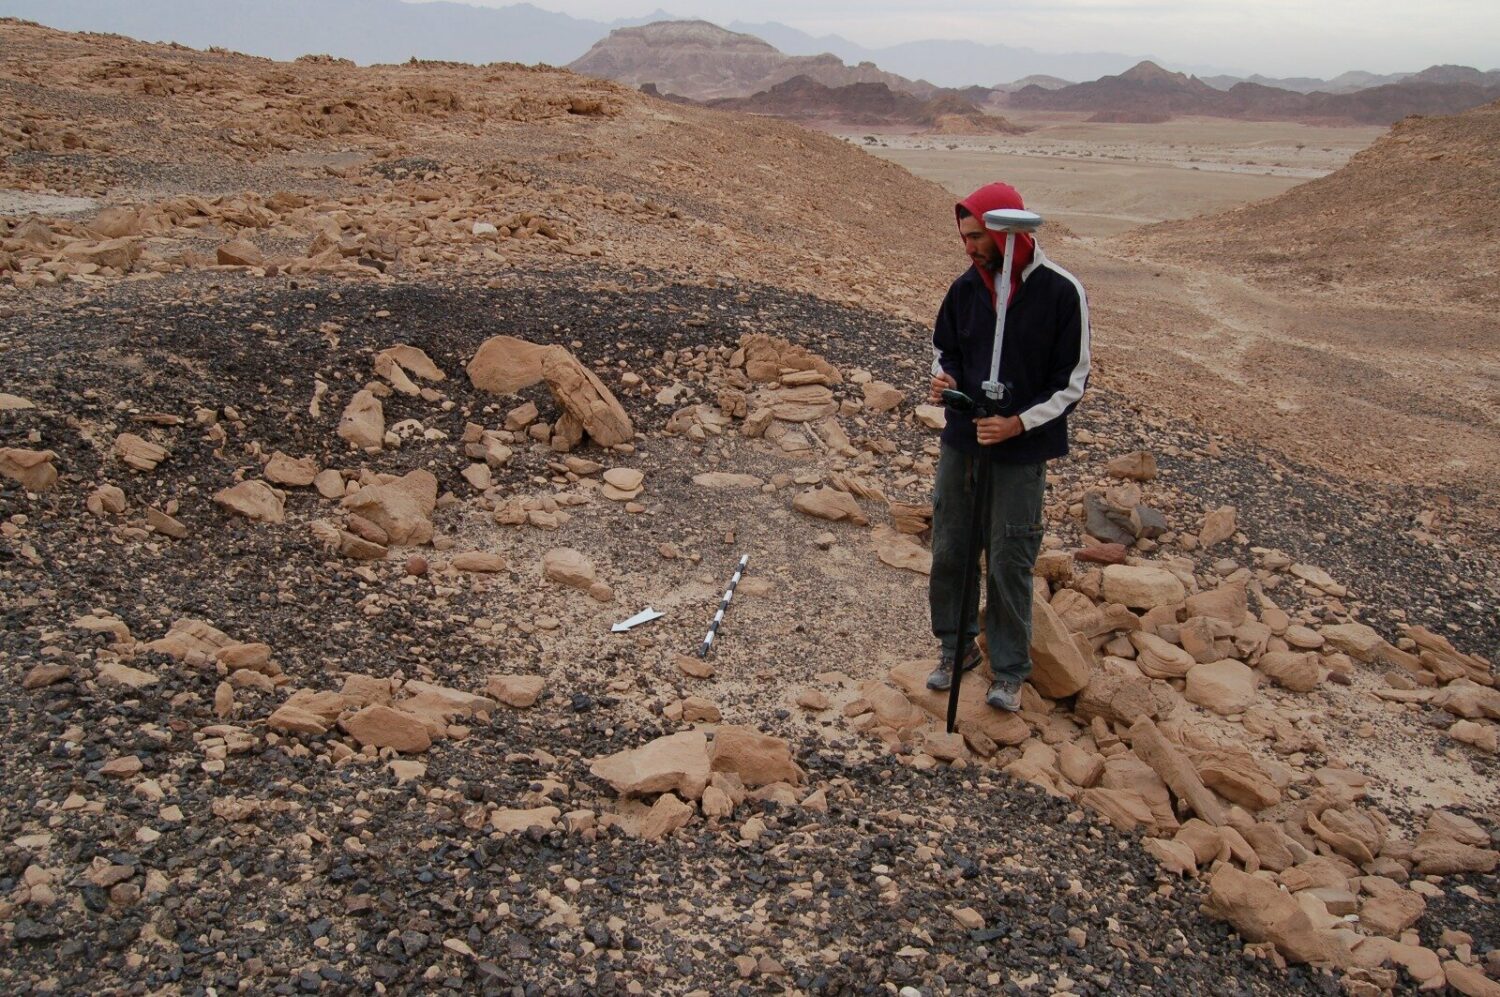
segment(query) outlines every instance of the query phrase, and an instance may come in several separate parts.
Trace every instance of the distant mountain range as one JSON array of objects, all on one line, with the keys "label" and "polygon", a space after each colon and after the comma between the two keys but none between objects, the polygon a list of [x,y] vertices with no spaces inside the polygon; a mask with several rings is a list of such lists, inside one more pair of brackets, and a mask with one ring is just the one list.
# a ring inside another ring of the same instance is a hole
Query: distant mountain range
[{"label": "distant mountain range", "polygon": [[1017,109],[1087,112],[1096,120],[1122,122],[1153,122],[1179,115],[1200,115],[1235,118],[1345,121],[1366,124],[1390,124],[1410,114],[1454,114],[1500,98],[1500,72],[1483,73],[1466,67],[1433,67],[1400,80],[1345,93],[1305,92],[1242,81],[1222,91],[1193,76],[1170,72],[1150,62],[1144,62],[1121,74],[1057,89],[1031,85],[1007,96],[1003,105]]},{"label": "distant mountain range", "polygon": [[[501,61],[563,65],[578,59],[614,29],[677,19],[664,12],[608,22],[577,18],[522,3],[501,7],[481,7],[451,2],[410,3],[399,0],[159,0],[0,0],[0,16],[18,17],[65,30],[117,33],[148,41],[173,41],[199,48],[217,46],[277,59],[325,53],[362,63],[401,62],[413,58],[483,63]],[[1018,89],[1007,82],[1040,75],[1063,81],[1084,81],[1127,71],[1150,56],[1107,52],[1045,53],[1030,49],[957,40],[915,41],[883,48],[866,48],[837,35],[814,36],[779,23],[735,22],[727,27],[769,43],[784,56],[832,55],[855,68],[868,61],[887,74],[936,86]],[[1224,92],[1241,81],[1302,93],[1340,93],[1399,82],[1405,74],[1346,73],[1330,81],[1229,76],[1221,67],[1178,65],[1176,69],[1196,74],[1207,84]]]}]

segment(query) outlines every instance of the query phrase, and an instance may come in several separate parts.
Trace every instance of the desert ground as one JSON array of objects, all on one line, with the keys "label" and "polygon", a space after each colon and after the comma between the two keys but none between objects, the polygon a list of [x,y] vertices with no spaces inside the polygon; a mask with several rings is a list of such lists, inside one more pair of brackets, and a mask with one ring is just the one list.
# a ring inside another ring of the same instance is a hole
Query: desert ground
[{"label": "desert ground", "polygon": [[[944,732],[926,616],[927,536],[940,410],[924,406],[930,316],[962,261],[950,225],[952,191],[990,177],[988,139],[821,135],[782,122],[685,108],[555,69],[418,64],[358,68],[323,57],[283,63],[0,23],[0,721],[9,743],[0,765],[0,984],[6,992],[660,994],[1492,993],[1500,974],[1497,606],[1493,395],[1452,413],[1450,376],[1482,393],[1494,380],[1492,327],[1479,304],[1445,296],[1422,343],[1411,342],[1379,270],[1352,264],[1333,286],[1283,281],[1198,247],[1245,231],[1229,209],[1332,182],[1393,142],[1370,131],[1197,123],[1102,128],[1061,120],[1002,144],[1036,181],[1032,204],[1057,221],[1043,245],[1089,286],[1097,347],[1091,391],[1072,419],[1073,453],[1050,466],[1044,551],[1035,571],[1035,673],[1017,715],[987,709],[981,679],[964,682],[957,733]],[[710,655],[695,654],[741,555],[751,558]],[[649,606],[665,615],[626,632],[613,627]],[[1394,147],[1430,163],[1422,130]],[[1464,149],[1458,174],[1490,163]]]}]

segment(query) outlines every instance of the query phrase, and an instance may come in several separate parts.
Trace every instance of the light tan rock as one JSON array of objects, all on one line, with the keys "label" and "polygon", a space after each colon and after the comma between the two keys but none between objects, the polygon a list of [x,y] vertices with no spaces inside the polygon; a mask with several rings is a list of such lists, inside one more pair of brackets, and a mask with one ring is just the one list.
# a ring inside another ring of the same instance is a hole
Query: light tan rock
[{"label": "light tan rock", "polygon": [[1113,564],[1103,567],[1103,595],[1108,602],[1122,604],[1133,609],[1149,609],[1161,606],[1171,606],[1184,602],[1186,591],[1181,581],[1167,569],[1145,565],[1138,566],[1119,564]]},{"label": "light tan rock", "polygon": [[602,446],[612,446],[630,442],[634,435],[633,425],[620,403],[604,384],[569,352],[561,347],[551,347],[542,356],[542,374],[558,404],[571,415],[594,442]]},{"label": "light tan rock", "polygon": [[1469,745],[1487,753],[1493,754],[1500,750],[1500,728],[1493,724],[1467,720],[1457,720],[1448,730],[1447,734],[1455,740]]},{"label": "light tan rock", "polygon": [[820,487],[799,493],[793,500],[793,506],[796,510],[813,517],[831,521],[847,521],[860,526],[867,525],[868,521],[853,496],[846,492],[829,487]]},{"label": "light tan rock", "polygon": [[1052,699],[1059,699],[1077,694],[1089,683],[1092,672],[1091,662],[1085,658],[1059,616],[1045,600],[1033,598],[1032,603],[1032,630],[1030,654],[1034,666],[1030,679],[1032,686],[1042,695]]},{"label": "light tan rock", "polygon": [[920,404],[913,410],[919,423],[929,430],[942,431],[946,426],[946,411],[942,406],[927,404]]},{"label": "light tan rock", "polygon": [[709,758],[712,771],[733,773],[748,787],[753,788],[779,782],[800,785],[805,777],[803,772],[792,757],[790,746],[784,739],[764,734],[742,726],[725,724],[717,729]]},{"label": "light tan rock", "polygon": [[397,344],[380,351],[375,358],[375,371],[385,377],[382,367],[392,362],[397,364],[412,375],[427,381],[440,382],[446,380],[446,373],[439,368],[422,349],[405,344]]},{"label": "light tan rock", "polygon": [[1114,477],[1130,480],[1141,481],[1153,480],[1157,475],[1157,467],[1154,455],[1145,451],[1137,451],[1110,460],[1106,466],[1107,473]]},{"label": "light tan rock", "polygon": [[1281,801],[1281,793],[1268,773],[1244,747],[1222,745],[1216,748],[1191,752],[1190,757],[1203,783],[1230,801],[1250,811],[1255,812],[1275,805]]},{"label": "light tan rock", "polygon": [[877,556],[880,561],[892,567],[929,576],[931,570],[932,556],[930,551],[904,534],[882,523],[872,533],[871,539]]},{"label": "light tan rock", "polygon": [[1233,659],[1224,659],[1219,661],[1196,664],[1187,672],[1184,695],[1187,700],[1221,715],[1241,714],[1254,703],[1256,691],[1256,673],[1243,663]]},{"label": "light tan rock", "polygon": [[1129,641],[1137,650],[1136,664],[1142,674],[1150,678],[1161,679],[1185,678],[1189,672],[1200,663],[1185,650],[1172,644],[1149,632],[1138,630],[1128,634]]},{"label": "light tan rock", "polygon": [[176,539],[180,539],[188,536],[188,527],[179,520],[151,506],[146,506],[145,513],[148,525],[158,533]]},{"label": "light tan rock", "polygon": [[1263,673],[1270,677],[1277,685],[1294,692],[1307,693],[1321,685],[1323,674],[1316,654],[1308,652],[1271,651],[1263,654],[1255,666]]},{"label": "light tan rock", "polygon": [[137,434],[129,433],[119,434],[114,443],[114,451],[123,463],[137,471],[152,471],[170,455],[166,448],[146,440]]},{"label": "light tan rock", "polygon": [[1465,997],[1500,997],[1500,984],[1484,975],[1478,968],[1450,959],[1442,963],[1446,981],[1450,988]]},{"label": "light tan rock", "polygon": [[319,472],[316,462],[311,458],[294,459],[280,451],[276,451],[266,465],[263,473],[268,481],[276,484],[297,487],[305,487],[313,484]]},{"label": "light tan rock", "polygon": [[539,383],[543,380],[542,359],[548,347],[535,344],[507,335],[499,335],[486,340],[466,366],[466,371],[474,388],[496,394],[510,394]]},{"label": "light tan rock", "polygon": [[861,385],[865,408],[871,412],[880,413],[890,411],[898,407],[905,399],[905,393],[889,383],[882,381],[870,381]]},{"label": "light tan rock", "polygon": [[419,545],[431,542],[434,530],[430,517],[436,505],[438,486],[436,476],[425,470],[415,470],[390,483],[368,485],[343,500],[342,507],[378,526],[387,536],[389,543]]},{"label": "light tan rock", "polygon": [[1272,943],[1287,960],[1293,962],[1324,962],[1332,955],[1326,941],[1317,933],[1307,915],[1291,895],[1280,890],[1269,880],[1247,874],[1225,863],[1215,872],[1209,883],[1210,894],[1205,907],[1210,913],[1230,923],[1247,941]]},{"label": "light tan rock", "polygon": [[598,759],[590,767],[590,774],[608,783],[623,798],[672,791],[687,799],[697,799],[701,797],[711,775],[707,738],[703,731],[693,730],[660,737],[641,746]]},{"label": "light tan rock", "polygon": [[1359,911],[1360,924],[1371,932],[1399,940],[1402,933],[1417,922],[1426,911],[1426,900],[1418,893],[1405,889],[1396,889],[1365,899]]},{"label": "light tan rock", "polygon": [[591,559],[576,549],[563,547],[547,551],[543,557],[543,575],[548,580],[571,587],[587,591],[593,586],[597,579],[596,569]]},{"label": "light tan rock", "polygon": [[362,746],[388,747],[403,753],[425,752],[431,745],[431,737],[425,724],[413,714],[384,705],[372,705],[340,720],[338,725]]},{"label": "light tan rock", "polygon": [[258,522],[277,524],[285,521],[284,495],[263,481],[251,479],[214,493],[213,501],[230,512]]},{"label": "light tan rock", "polygon": [[449,564],[457,571],[469,573],[496,573],[506,570],[507,562],[504,556],[495,552],[475,551],[459,553],[453,557]]},{"label": "light tan rock", "polygon": [[1185,602],[1187,616],[1192,617],[1204,617],[1225,622],[1232,627],[1238,627],[1249,619],[1246,584],[1242,582],[1231,582],[1209,591],[1188,596]]},{"label": "light tan rock", "polygon": [[717,490],[740,489],[760,489],[765,483],[761,478],[748,474],[725,472],[705,472],[694,475],[693,482],[700,487]]},{"label": "light tan rock", "polygon": [[1319,632],[1327,644],[1359,661],[1369,663],[1378,662],[1382,649],[1386,646],[1386,642],[1377,631],[1367,625],[1358,623],[1323,626]]},{"label": "light tan rock", "polygon": [[495,830],[505,834],[523,833],[533,828],[549,831],[554,829],[561,814],[561,810],[553,805],[527,809],[498,809],[490,814],[490,823]]},{"label": "light tan rock", "polygon": [[1438,691],[1431,699],[1433,705],[1455,716],[1471,719],[1500,719],[1500,689],[1482,686],[1467,679],[1457,679]]},{"label": "light tan rock", "polygon": [[253,243],[243,239],[235,239],[222,244],[216,249],[216,262],[222,266],[260,267],[265,264],[264,254]]},{"label": "light tan rock", "polygon": [[539,675],[506,675],[491,675],[486,687],[486,693],[500,702],[514,708],[523,709],[532,706],[539,698],[545,686],[544,678]]},{"label": "light tan rock", "polygon": [[1187,804],[1204,821],[1216,827],[1226,824],[1226,816],[1220,803],[1204,783],[1189,759],[1163,736],[1152,720],[1143,717],[1132,725],[1129,732],[1132,749],[1140,758],[1153,768],[1173,793]]},{"label": "light tan rock", "polygon": [[270,728],[281,733],[296,733],[321,735],[327,732],[329,724],[323,717],[304,709],[284,703],[272,713],[266,722]]},{"label": "light tan rock", "polygon": [[116,486],[107,484],[100,486],[90,493],[85,502],[86,509],[93,515],[100,517],[119,515],[126,511],[128,504],[124,491]]},{"label": "light tan rock", "polygon": [[649,812],[641,818],[638,830],[642,840],[654,842],[666,837],[687,824],[694,814],[694,808],[685,803],[672,793],[668,792],[662,794],[656,801]]},{"label": "light tan rock", "polygon": [[1206,514],[1199,528],[1198,541],[1201,547],[1207,549],[1233,537],[1237,528],[1236,522],[1237,516],[1234,506],[1224,505]]},{"label": "light tan rock", "polygon": [[355,393],[342,412],[336,431],[337,435],[352,445],[363,450],[379,449],[384,446],[385,426],[383,406],[379,398],[366,388]]},{"label": "light tan rock", "polygon": [[[960,733],[980,732],[998,745],[1020,745],[1030,737],[1030,729],[1024,720],[1016,714],[991,708],[985,701],[987,685],[978,675],[982,669],[977,669],[967,675],[961,685],[956,725]],[[912,659],[899,663],[890,673],[891,680],[902,692],[911,705],[919,708],[929,717],[945,723],[949,695],[947,691],[937,692],[926,688],[926,679],[937,663],[935,659]]]}]

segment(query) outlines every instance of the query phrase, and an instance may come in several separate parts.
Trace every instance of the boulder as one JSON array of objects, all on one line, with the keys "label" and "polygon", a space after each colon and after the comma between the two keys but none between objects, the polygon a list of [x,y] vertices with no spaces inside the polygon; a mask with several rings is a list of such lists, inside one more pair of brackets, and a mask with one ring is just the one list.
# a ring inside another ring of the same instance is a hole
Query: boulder
[{"label": "boulder", "polygon": [[793,507],[804,514],[818,518],[833,521],[847,520],[855,525],[863,526],[868,523],[854,497],[848,493],[829,487],[821,487],[800,493],[793,499]]},{"label": "boulder", "polygon": [[255,521],[270,523],[282,523],[285,519],[283,495],[264,481],[256,480],[247,480],[213,494],[213,501],[230,512]]},{"label": "boulder", "polygon": [[492,675],[486,686],[486,693],[500,702],[515,708],[528,708],[538,700],[544,688],[545,682],[541,675]]},{"label": "boulder", "polygon": [[1384,638],[1373,628],[1361,623],[1349,623],[1322,627],[1319,632],[1327,644],[1357,660],[1368,663],[1376,662],[1386,644]]},{"label": "boulder", "polygon": [[1327,942],[1318,934],[1308,916],[1292,896],[1267,879],[1245,873],[1225,863],[1214,874],[1209,884],[1209,898],[1204,907],[1209,913],[1229,923],[1249,942],[1271,942],[1288,961],[1305,963],[1326,961],[1332,955]]},{"label": "boulder", "polygon": [[596,760],[590,767],[590,774],[608,783],[623,798],[672,791],[687,799],[701,798],[711,774],[707,740],[703,731],[682,732],[658,738],[634,749],[627,750]]},{"label": "boulder", "polygon": [[870,381],[861,385],[865,408],[876,413],[882,413],[897,408],[905,399],[905,393],[889,383],[882,381]]},{"label": "boulder", "polygon": [[1161,606],[1172,606],[1183,602],[1187,594],[1183,584],[1173,573],[1161,567],[1138,565],[1108,565],[1103,568],[1103,595],[1108,602],[1122,604],[1133,609],[1150,609]]},{"label": "boulder", "polygon": [[1233,537],[1236,531],[1236,509],[1232,506],[1225,505],[1206,514],[1200,526],[1198,537],[1199,545],[1203,548],[1209,548]]},{"label": "boulder", "polygon": [[1318,655],[1309,652],[1267,651],[1257,662],[1257,668],[1272,679],[1276,684],[1293,692],[1306,693],[1318,687],[1322,680],[1322,670],[1318,663]]},{"label": "boulder", "polygon": [[1158,636],[1143,630],[1130,632],[1128,639],[1137,651],[1136,665],[1143,674],[1150,678],[1161,679],[1183,678],[1199,664],[1193,656],[1182,648],[1172,644]]},{"label": "boulder", "polygon": [[485,341],[467,365],[466,371],[474,387],[480,390],[496,394],[510,394],[539,383],[543,380],[542,357],[549,347],[537,345],[508,335],[498,335]]},{"label": "boulder", "polygon": [[571,548],[555,548],[546,552],[543,557],[543,574],[545,578],[556,583],[583,590],[589,590],[597,579],[597,573],[592,560],[578,550]]},{"label": "boulder", "polygon": [[121,433],[114,442],[114,451],[124,464],[138,471],[153,471],[169,454],[168,450],[133,433]]},{"label": "boulder", "polygon": [[634,434],[633,425],[620,403],[604,384],[569,352],[561,347],[551,347],[542,355],[542,373],[556,401],[575,420],[594,442],[602,446],[614,446],[632,441]]},{"label": "boulder", "polygon": [[1059,616],[1045,600],[1034,598],[1032,602],[1032,634],[1029,653],[1034,666],[1030,679],[1032,686],[1042,695],[1052,699],[1058,699],[1074,695],[1083,689],[1090,681],[1092,665],[1083,655]]},{"label": "boulder", "polygon": [[222,244],[216,249],[216,261],[218,265],[229,266],[259,267],[265,264],[264,254],[253,243],[243,239],[235,239]]},{"label": "boulder", "polygon": [[280,451],[276,451],[266,465],[263,472],[266,479],[274,484],[296,487],[305,487],[313,484],[319,473],[319,469],[315,461],[311,458],[294,459]]},{"label": "boulder", "polygon": [[507,568],[507,562],[503,555],[494,552],[470,551],[455,555],[450,562],[451,567],[460,572],[473,573],[495,573],[503,571]]},{"label": "boulder", "polygon": [[1151,481],[1157,476],[1157,467],[1154,455],[1146,451],[1138,451],[1110,459],[1105,469],[1111,477],[1137,481]]},{"label": "boulder", "polygon": [[0,449],[0,474],[17,482],[26,490],[32,492],[46,491],[55,485],[58,475],[53,463],[57,456],[52,450],[40,451],[9,447]]},{"label": "boulder", "polygon": [[424,752],[432,745],[427,727],[418,716],[384,705],[371,705],[339,721],[339,726],[362,746],[387,747],[403,753]]},{"label": "boulder", "polygon": [[428,381],[441,382],[447,378],[445,372],[439,368],[422,349],[405,344],[397,344],[380,351],[375,358],[375,371],[384,376],[383,368],[393,362],[414,376]]},{"label": "boulder", "polygon": [[1184,693],[1186,700],[1225,716],[1242,713],[1254,703],[1256,689],[1256,673],[1243,663],[1233,659],[1223,659],[1218,661],[1196,664],[1187,673]]},{"label": "boulder", "polygon": [[711,771],[734,773],[748,789],[780,782],[799,786],[805,775],[793,758],[788,741],[737,725],[721,725],[716,732],[710,756]]},{"label": "boulder", "polygon": [[1195,594],[1186,598],[1186,612],[1189,617],[1204,617],[1225,622],[1232,627],[1238,627],[1249,619],[1246,584],[1242,582],[1232,582],[1210,591]]},{"label": "boulder", "polygon": [[553,805],[526,809],[498,809],[490,814],[490,823],[494,829],[502,833],[521,833],[537,827],[545,831],[552,830],[561,814],[561,810]]},{"label": "boulder", "polygon": [[1254,812],[1274,806],[1280,802],[1282,794],[1270,776],[1244,747],[1226,745],[1206,750],[1194,751],[1190,755],[1193,764],[1204,784],[1225,798],[1249,811]]},{"label": "boulder", "polygon": [[1139,677],[1096,673],[1077,699],[1075,709],[1080,719],[1091,720],[1097,717],[1107,721],[1131,724],[1143,717],[1161,719],[1170,716],[1179,701],[1175,692],[1165,683]]},{"label": "boulder", "polygon": [[931,571],[932,556],[930,551],[901,532],[883,524],[876,528],[871,537],[877,557],[887,565],[925,575],[929,575]]},{"label": "boulder", "polygon": [[348,511],[369,521],[385,533],[390,544],[425,544],[432,540],[434,529],[430,517],[436,505],[438,486],[436,477],[429,471],[416,470],[386,484],[368,485],[343,500],[342,504]]},{"label": "boulder", "polygon": [[1425,914],[1426,902],[1422,895],[1408,889],[1394,889],[1366,899],[1358,911],[1361,925],[1374,933],[1398,940],[1403,932],[1417,922]]},{"label": "boulder", "polygon": [[641,839],[647,841],[657,841],[671,834],[687,824],[694,814],[694,808],[685,803],[672,793],[668,792],[661,795],[646,815],[641,818],[638,827],[638,832]]},{"label": "boulder", "polygon": [[385,426],[383,407],[380,399],[368,390],[359,390],[351,399],[342,412],[336,431],[337,435],[355,447],[368,450],[381,448],[384,444]]},{"label": "boulder", "polygon": [[1500,689],[1482,686],[1467,679],[1457,679],[1438,691],[1431,701],[1433,705],[1453,715],[1473,720],[1485,718],[1500,719]]}]

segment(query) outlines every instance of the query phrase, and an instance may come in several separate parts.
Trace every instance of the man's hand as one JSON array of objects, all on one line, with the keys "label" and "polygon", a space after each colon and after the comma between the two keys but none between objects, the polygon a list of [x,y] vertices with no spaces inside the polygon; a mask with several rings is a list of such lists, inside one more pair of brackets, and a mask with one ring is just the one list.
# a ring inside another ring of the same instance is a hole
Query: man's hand
[{"label": "man's hand", "polygon": [[956,382],[947,372],[932,377],[930,384],[930,390],[928,400],[930,404],[942,404],[941,394],[943,390],[956,388]]},{"label": "man's hand", "polygon": [[975,424],[978,441],[981,445],[994,445],[1019,435],[1025,429],[1018,416],[993,416],[975,420]]}]

